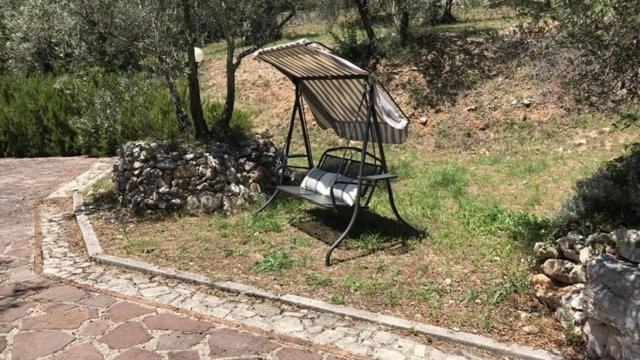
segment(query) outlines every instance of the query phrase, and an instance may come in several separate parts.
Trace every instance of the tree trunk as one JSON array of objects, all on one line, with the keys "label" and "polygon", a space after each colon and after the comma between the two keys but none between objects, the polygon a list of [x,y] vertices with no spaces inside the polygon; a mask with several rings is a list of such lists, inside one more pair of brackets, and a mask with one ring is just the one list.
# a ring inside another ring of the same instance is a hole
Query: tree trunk
[{"label": "tree trunk", "polygon": [[445,24],[453,23],[457,21],[456,20],[452,13],[452,10],[453,0],[446,0],[444,9],[443,14],[440,20],[440,23]]},{"label": "tree trunk", "polygon": [[216,123],[214,136],[218,139],[223,140],[228,140],[232,137],[232,133],[230,125],[231,118],[234,110],[235,102],[235,75],[238,64],[234,63],[235,45],[234,39],[229,36],[226,36],[227,47],[226,64],[226,95],[225,104],[222,112]]},{"label": "tree trunk", "polygon": [[370,62],[372,66],[372,71],[374,70],[377,63],[378,57],[377,41],[373,27],[368,5],[367,0],[354,0],[356,4],[361,21],[366,34],[368,39],[369,56]]},{"label": "tree trunk", "polygon": [[407,41],[409,31],[409,23],[410,15],[408,9],[404,8],[406,9],[402,9],[399,26],[399,33],[400,41],[402,46],[405,46]]},{"label": "tree trunk", "polygon": [[176,116],[177,123],[180,133],[185,134],[190,126],[190,120],[184,108],[183,102],[178,90],[170,68],[163,59],[159,56],[159,62],[160,62],[165,79],[166,83],[175,106]]},{"label": "tree trunk", "polygon": [[188,72],[187,76],[189,93],[190,107],[191,114],[195,130],[195,138],[198,140],[209,140],[210,133],[203,114],[198,75],[198,65],[195,60],[194,48],[197,40],[195,25],[192,18],[190,0],[182,0],[185,26],[188,32],[189,42],[188,40],[187,57]]}]

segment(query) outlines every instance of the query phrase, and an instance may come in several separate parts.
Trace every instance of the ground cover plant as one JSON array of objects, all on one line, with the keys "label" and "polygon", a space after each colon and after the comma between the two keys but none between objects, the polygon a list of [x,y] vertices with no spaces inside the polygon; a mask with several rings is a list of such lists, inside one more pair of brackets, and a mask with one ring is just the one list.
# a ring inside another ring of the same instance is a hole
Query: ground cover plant
[{"label": "ground cover plant", "polygon": [[[568,356],[578,356],[549,312],[535,298],[527,280],[533,265],[531,250],[533,242],[553,239],[565,205],[578,181],[589,177],[611,160],[627,153],[640,134],[638,127],[619,127],[621,116],[571,106],[556,82],[539,73],[538,59],[516,56],[522,42],[509,36],[516,25],[510,14],[487,12],[465,16],[458,14],[458,24],[438,26],[423,33],[414,32],[417,48],[385,58],[380,65],[386,84],[413,121],[408,144],[386,147],[391,170],[400,176],[394,183],[398,207],[407,220],[427,233],[423,239],[407,236],[393,220],[384,196],[374,197],[371,211],[358,222],[353,234],[335,254],[336,265],[324,268],[322,259],[327,243],[334,239],[349,218],[284,196],[275,206],[258,215],[251,215],[258,203],[230,216],[182,213],[135,217],[116,206],[112,187],[106,179],[90,190],[97,211],[91,216],[106,251],[205,274],[211,279],[240,281],[276,292],[289,292],[435,324],[547,348],[562,348]],[[272,136],[278,142],[282,141],[293,95],[291,82],[266,65],[247,58],[237,72],[237,104],[252,111],[251,121],[254,131]],[[224,88],[224,46],[218,43],[204,49],[209,59],[202,64],[204,95],[216,102],[225,98],[217,89]],[[317,24],[286,27],[282,42],[303,36],[331,43],[333,37]],[[334,135],[310,126],[314,155],[339,142]],[[604,180],[624,178],[628,173],[602,170]],[[378,34],[390,34],[386,49],[394,49],[390,26],[377,27]],[[432,39],[451,46],[423,47]],[[579,185],[577,194],[584,194],[586,185]]]}]

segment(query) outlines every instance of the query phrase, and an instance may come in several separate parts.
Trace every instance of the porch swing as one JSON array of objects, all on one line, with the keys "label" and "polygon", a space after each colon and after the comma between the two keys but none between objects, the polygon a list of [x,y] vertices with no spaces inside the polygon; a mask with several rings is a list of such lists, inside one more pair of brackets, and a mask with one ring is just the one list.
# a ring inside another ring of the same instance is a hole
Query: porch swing
[{"label": "porch swing", "polygon": [[[361,210],[367,209],[373,194],[379,183],[385,184],[391,209],[398,221],[413,230],[418,235],[422,234],[402,218],[396,207],[390,181],[398,176],[388,173],[383,143],[397,144],[405,142],[408,134],[408,119],[388,93],[376,80],[374,75],[337,56],[324,45],[303,39],[290,43],[256,51],[256,57],[272,65],[291,80],[295,86],[295,99],[284,147],[282,162],[275,171],[280,176],[275,192],[255,213],[260,212],[273,202],[279,193],[286,193],[334,210],[343,209],[352,209],[351,219],[347,227],[325,253],[325,266],[331,265],[331,255],[352,229]],[[307,104],[318,124],[323,129],[331,128],[340,137],[347,140],[347,145],[326,149],[315,167],[313,160],[304,110],[303,101]],[[291,141],[297,117],[300,123],[305,154],[290,154]],[[288,184],[286,175],[297,169],[307,170],[306,175],[299,185]],[[288,159],[306,158],[306,166],[288,165]],[[351,145],[352,140],[362,142],[361,148]],[[372,151],[368,151],[369,141],[374,142]]]}]

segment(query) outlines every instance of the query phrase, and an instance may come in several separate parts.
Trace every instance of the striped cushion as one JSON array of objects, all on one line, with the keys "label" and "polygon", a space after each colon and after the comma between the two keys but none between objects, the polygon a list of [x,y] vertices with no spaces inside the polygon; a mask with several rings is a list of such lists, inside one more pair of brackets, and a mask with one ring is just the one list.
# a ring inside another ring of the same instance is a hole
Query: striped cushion
[{"label": "striped cushion", "polygon": [[[300,187],[325,196],[331,196],[331,187],[334,183],[338,174],[325,171],[317,168],[313,168],[308,173],[306,177],[302,181]],[[353,206],[357,195],[357,185],[351,184],[336,184],[334,188],[334,194],[335,198],[341,200],[348,205]],[[349,181],[353,179],[340,175],[340,180],[345,181]]]}]

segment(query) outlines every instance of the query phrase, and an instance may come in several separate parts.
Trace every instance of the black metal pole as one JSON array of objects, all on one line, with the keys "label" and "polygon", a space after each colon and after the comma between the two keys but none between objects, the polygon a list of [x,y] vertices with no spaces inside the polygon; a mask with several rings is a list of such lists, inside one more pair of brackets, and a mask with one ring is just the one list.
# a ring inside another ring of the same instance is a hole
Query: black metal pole
[{"label": "black metal pole", "polygon": [[[378,149],[379,147],[381,165],[383,173],[388,173],[382,138],[381,134],[380,127],[375,109],[375,100],[372,100],[374,104],[373,119],[374,129],[376,134]],[[422,236],[422,232],[411,225],[402,218],[396,206],[391,185],[391,179],[387,179],[383,181],[385,181],[389,200],[392,211],[396,217],[398,221],[402,222],[406,226],[412,229],[418,236]],[[374,84],[373,89],[373,93],[374,99],[376,94]]]},{"label": "black metal pole", "polygon": [[309,169],[313,168],[314,163],[313,162],[312,152],[309,139],[306,118],[304,113],[304,109],[301,94],[301,90],[298,103],[299,117],[300,120],[303,136],[306,154],[307,154],[307,158]]},{"label": "black metal pole", "polygon": [[[290,145],[295,121],[296,112],[298,111],[298,107],[300,103],[300,93],[298,84],[296,81],[295,86],[295,98],[294,105],[288,128],[287,135],[285,141],[282,165],[278,167],[282,169],[278,179],[278,185],[282,185],[284,178],[284,173],[286,170],[286,166],[288,161],[288,157],[290,149]],[[259,208],[253,213],[256,214],[260,212],[266,208],[270,204],[271,204],[278,194],[280,190],[276,189],[269,199]]]},{"label": "black metal pole", "polygon": [[367,82],[367,88],[366,90],[369,94],[369,99],[367,117],[361,154],[361,160],[358,175],[358,179],[357,190],[353,213],[349,223],[346,229],[330,247],[325,254],[325,266],[331,266],[331,255],[352,229],[356,221],[360,208],[360,201],[362,190],[362,177],[367,154],[367,148],[369,137],[370,127],[372,120],[372,115],[375,112],[373,98],[374,92],[373,88],[375,83],[370,77]]}]

